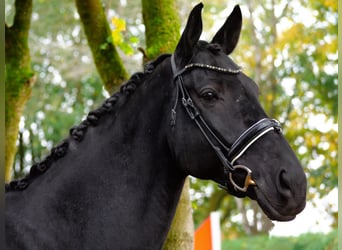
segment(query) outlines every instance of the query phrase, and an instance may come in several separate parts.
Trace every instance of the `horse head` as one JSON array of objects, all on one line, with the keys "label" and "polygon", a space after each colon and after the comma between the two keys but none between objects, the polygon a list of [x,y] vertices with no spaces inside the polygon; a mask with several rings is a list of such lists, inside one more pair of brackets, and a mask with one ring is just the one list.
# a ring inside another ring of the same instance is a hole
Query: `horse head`
[{"label": "horse head", "polygon": [[199,4],[192,11],[180,40],[171,59],[175,87],[175,102],[171,110],[171,129],[169,140],[180,168],[187,174],[204,179],[211,179],[218,183],[234,196],[241,197],[247,196],[257,201],[259,205],[270,219],[282,221],[291,220],[304,209],[306,200],[306,178],[298,159],[284,137],[279,122],[269,118],[258,101],[258,87],[256,83],[242,72],[228,55],[235,49],[239,39],[242,23],[242,16],[239,6],[236,6],[226,21],[216,34],[210,43],[199,40],[202,30],[201,12],[203,5]]}]

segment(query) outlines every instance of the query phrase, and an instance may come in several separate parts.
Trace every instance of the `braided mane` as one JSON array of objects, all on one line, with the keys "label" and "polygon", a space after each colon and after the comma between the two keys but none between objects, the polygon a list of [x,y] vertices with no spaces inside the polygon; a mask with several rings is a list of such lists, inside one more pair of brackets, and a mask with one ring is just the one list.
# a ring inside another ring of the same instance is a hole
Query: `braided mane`
[{"label": "braided mane", "polygon": [[5,184],[5,192],[14,191],[18,191],[26,189],[33,180],[47,171],[54,162],[66,155],[69,147],[69,142],[73,140],[78,142],[82,141],[89,126],[97,126],[103,116],[114,110],[115,105],[121,96],[130,96],[136,89],[139,86],[145,81],[146,77],[152,73],[156,67],[158,65],[166,58],[170,56],[170,54],[163,54],[153,61],[146,64],[144,68],[144,72],[137,72],[133,74],[127,82],[120,87],[120,90],[105,100],[103,104],[98,108],[89,112],[85,120],[84,120],[78,125],[71,128],[69,132],[69,137],[63,140],[56,146],[52,148],[50,154],[46,156],[44,160],[31,166],[29,173],[24,177],[20,179],[11,181],[11,182]]}]

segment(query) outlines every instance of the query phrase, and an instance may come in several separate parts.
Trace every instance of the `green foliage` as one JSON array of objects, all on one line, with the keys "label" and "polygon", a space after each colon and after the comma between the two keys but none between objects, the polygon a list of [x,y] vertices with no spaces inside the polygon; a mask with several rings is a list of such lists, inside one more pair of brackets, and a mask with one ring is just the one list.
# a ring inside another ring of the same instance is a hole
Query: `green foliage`
[{"label": "green foliage", "polygon": [[328,234],[312,234],[312,233],[300,235],[299,237],[270,237],[265,235],[261,236],[247,237],[240,238],[233,240],[227,240],[223,241],[222,246],[222,250],[272,250],[276,249],[287,250],[338,250],[338,240],[337,229]]},{"label": "green foliage", "polygon": [[113,17],[112,20],[112,26],[113,24],[112,31],[112,37],[113,43],[121,49],[125,54],[129,55],[133,55],[134,53],[134,48],[133,46],[137,45],[139,41],[139,38],[130,34],[129,35],[127,34],[126,23],[124,19],[121,19],[117,17]]}]

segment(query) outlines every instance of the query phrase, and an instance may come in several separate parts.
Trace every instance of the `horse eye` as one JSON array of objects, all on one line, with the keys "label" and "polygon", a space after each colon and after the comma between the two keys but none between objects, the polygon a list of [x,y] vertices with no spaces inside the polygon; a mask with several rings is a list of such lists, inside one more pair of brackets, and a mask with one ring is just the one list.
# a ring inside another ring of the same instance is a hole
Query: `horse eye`
[{"label": "horse eye", "polygon": [[217,94],[215,92],[211,91],[206,91],[201,94],[201,98],[202,98],[207,101],[213,101],[217,99],[218,99]]}]

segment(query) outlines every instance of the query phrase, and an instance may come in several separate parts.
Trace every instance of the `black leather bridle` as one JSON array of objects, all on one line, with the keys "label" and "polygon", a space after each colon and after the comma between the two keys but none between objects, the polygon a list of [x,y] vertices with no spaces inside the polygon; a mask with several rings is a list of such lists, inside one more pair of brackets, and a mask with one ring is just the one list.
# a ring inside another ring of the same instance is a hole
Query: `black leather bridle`
[{"label": "black leather bridle", "polygon": [[[222,164],[224,169],[224,173],[227,177],[221,187],[228,190],[228,179],[235,189],[242,192],[246,192],[249,185],[257,185],[255,181],[252,178],[252,171],[247,167],[243,165],[233,165],[244,153],[251,145],[268,132],[273,131],[281,133],[282,129],[280,124],[276,119],[263,118],[254,124],[241,134],[233,144],[229,147],[224,144],[206,122],[193,101],[183,82],[182,74],[194,68],[206,69],[229,74],[239,74],[242,69],[235,69],[223,68],[211,65],[196,63],[187,64],[183,69],[177,71],[174,56],[173,54],[171,57],[171,64],[173,75],[173,79],[176,84],[176,100],[171,112],[171,126],[175,126],[176,118],[176,110],[180,92],[182,104],[191,120],[195,122],[195,123],[218,157]],[[243,171],[245,178],[243,186],[238,185],[233,178],[233,174],[238,170]]]}]

